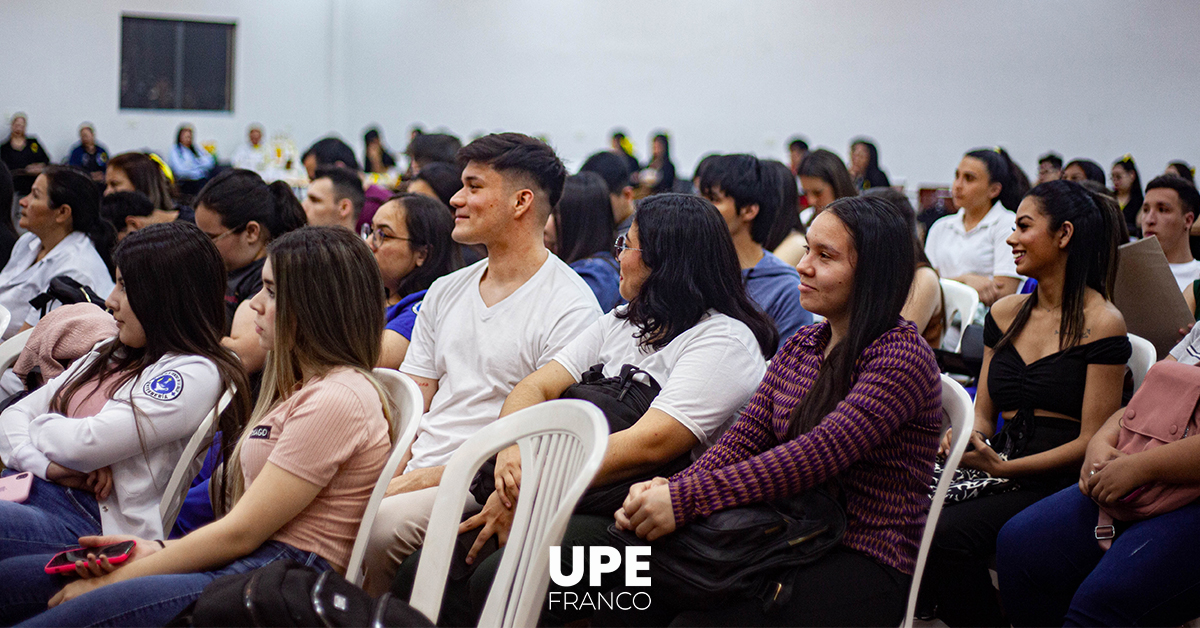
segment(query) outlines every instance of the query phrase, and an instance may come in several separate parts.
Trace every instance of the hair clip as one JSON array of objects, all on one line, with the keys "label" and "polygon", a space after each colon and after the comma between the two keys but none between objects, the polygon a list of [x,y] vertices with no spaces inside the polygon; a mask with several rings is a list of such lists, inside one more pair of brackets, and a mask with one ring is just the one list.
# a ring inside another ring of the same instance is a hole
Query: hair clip
[{"label": "hair clip", "polygon": [[1124,162],[1133,163],[1133,159],[1130,153],[1126,153],[1121,159],[1121,162]]},{"label": "hair clip", "polygon": [[991,149],[998,154],[1001,154],[1003,149],[999,146],[995,146]]},{"label": "hair clip", "polygon": [[146,154],[150,159],[157,163],[163,173],[169,184],[174,184],[174,176],[171,169],[156,153],[151,152]]}]

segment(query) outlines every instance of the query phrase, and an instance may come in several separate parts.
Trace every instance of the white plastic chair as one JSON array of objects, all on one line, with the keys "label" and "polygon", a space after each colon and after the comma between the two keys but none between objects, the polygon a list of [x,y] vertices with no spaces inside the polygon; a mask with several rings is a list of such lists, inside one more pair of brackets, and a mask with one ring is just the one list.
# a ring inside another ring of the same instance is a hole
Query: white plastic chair
[{"label": "white plastic chair", "polygon": [[978,293],[974,288],[954,280],[942,278],[940,282],[943,294],[944,302],[945,330],[949,332],[955,313],[959,313],[962,323],[957,335],[953,336],[948,333],[944,338],[941,349],[957,353],[961,351],[962,340],[966,327],[971,324],[980,300]]},{"label": "white plastic chair", "polygon": [[431,516],[410,604],[436,623],[469,483],[484,461],[515,441],[520,445],[522,465],[522,488],[508,541],[480,620],[480,626],[535,626],[542,608],[549,583],[549,547],[560,542],[575,505],[600,467],[608,441],[608,423],[596,405],[577,400],[554,400],[531,407],[488,425],[468,440],[455,452],[444,473]]},{"label": "white plastic chair", "polygon": [[363,564],[371,529],[388,486],[405,454],[413,441],[424,409],[423,397],[415,382],[410,378],[393,369],[376,368],[373,374],[387,391],[391,407],[393,443],[391,453],[377,481],[362,518],[346,571],[347,581],[361,587],[365,574]]},{"label": "white plastic chair", "polygon": [[0,330],[6,329],[11,321],[11,312],[6,308],[0,305]]},{"label": "white plastic chair", "polygon": [[943,423],[945,428],[945,418],[949,418],[949,426],[953,431],[953,439],[950,451],[943,464],[943,470],[934,494],[922,537],[908,599],[906,612],[901,628],[912,628],[915,610],[923,572],[940,513],[955,471],[970,439],[974,419],[973,402],[965,390],[956,382],[946,375],[942,373],[942,407],[945,415]]},{"label": "white plastic chair", "polygon": [[1157,361],[1157,354],[1155,346],[1148,340],[1133,334],[1127,334],[1132,347],[1132,353],[1127,363],[1133,378],[1133,391],[1136,392],[1143,382],[1149,369]]},{"label": "white plastic chair", "polygon": [[33,331],[32,329],[28,329],[14,336],[0,344],[0,373],[12,368],[19,357]]},{"label": "white plastic chair", "polygon": [[214,408],[202,421],[185,447],[169,479],[160,502],[160,513],[162,520],[164,537],[169,536],[193,480],[201,469],[212,442],[220,414],[225,411],[232,399],[235,390],[230,389],[225,391]]}]

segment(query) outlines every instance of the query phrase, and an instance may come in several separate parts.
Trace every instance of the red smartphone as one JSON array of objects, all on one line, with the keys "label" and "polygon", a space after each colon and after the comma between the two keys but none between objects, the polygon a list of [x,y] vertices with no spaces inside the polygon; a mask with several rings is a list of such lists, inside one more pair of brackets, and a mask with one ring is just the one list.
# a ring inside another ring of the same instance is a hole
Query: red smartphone
[{"label": "red smartphone", "polygon": [[1137,498],[1148,489],[1148,485],[1143,485],[1135,489],[1125,496],[1117,500],[1123,503],[1129,503],[1133,501]]},{"label": "red smartphone", "polygon": [[60,574],[75,571],[75,563],[82,560],[86,561],[89,554],[99,557],[106,556],[110,564],[118,564],[128,559],[136,544],[135,540],[95,547],[82,547],[64,551],[57,554],[48,562],[44,571],[49,574]]},{"label": "red smartphone", "polygon": [[33,474],[29,472],[20,473],[0,478],[0,500],[11,501],[17,503],[21,503],[27,500],[29,495],[33,480]]}]

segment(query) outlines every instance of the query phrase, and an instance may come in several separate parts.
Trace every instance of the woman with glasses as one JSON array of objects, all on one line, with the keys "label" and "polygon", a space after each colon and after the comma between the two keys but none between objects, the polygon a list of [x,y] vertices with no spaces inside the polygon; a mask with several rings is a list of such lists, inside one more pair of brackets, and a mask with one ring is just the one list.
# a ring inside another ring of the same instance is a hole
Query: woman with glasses
[{"label": "woman with glasses", "polygon": [[406,354],[422,299],[435,280],[461,267],[459,249],[450,237],[455,223],[452,217],[438,201],[422,195],[407,193],[392,197],[377,210],[370,225],[364,225],[361,233],[373,252],[387,291],[386,325],[383,332],[382,349],[378,366],[398,369]]},{"label": "woman with glasses", "polygon": [[260,348],[254,329],[252,312],[242,303],[262,289],[261,271],[267,256],[267,245],[274,239],[306,224],[303,208],[286,183],[279,181],[267,185],[258,174],[248,170],[235,169],[226,171],[215,177],[201,190],[196,201],[195,222],[216,245],[227,272],[227,290],[225,300],[227,309],[225,345],[237,353],[249,373],[261,371],[265,358],[265,351]]}]

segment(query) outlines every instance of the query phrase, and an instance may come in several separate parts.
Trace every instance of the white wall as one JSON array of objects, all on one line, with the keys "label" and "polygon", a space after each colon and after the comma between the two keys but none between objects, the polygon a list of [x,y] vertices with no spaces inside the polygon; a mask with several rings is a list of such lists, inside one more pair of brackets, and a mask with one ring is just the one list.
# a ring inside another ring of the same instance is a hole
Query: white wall
[{"label": "white wall", "polygon": [[[910,184],[948,182],[962,152],[978,146],[1004,144],[1031,175],[1039,154],[1053,148],[1068,158],[1085,155],[1106,166],[1126,151],[1135,155],[1146,180],[1174,157],[1200,163],[1199,88],[1194,60],[1200,57],[1200,3],[1183,0],[1132,3],[1122,0],[992,1],[792,0],[404,0],[200,1],[62,0],[55,3],[7,0],[0,4],[10,50],[39,52],[0,68],[0,115],[23,109],[56,158],[65,154],[79,120],[90,119],[113,151],[146,146],[165,149],[179,120],[193,121],[201,139],[215,138],[227,154],[252,120],[291,131],[300,147],[333,129],[360,148],[363,127],[378,122],[394,150],[402,148],[410,124],[447,128],[463,137],[501,129],[545,135],[573,165],[603,146],[612,127],[626,127],[644,158],[648,135],[660,127],[671,131],[677,168],[684,173],[707,151],[746,151],[783,159],[785,141],[795,132],[843,154],[852,135],[876,137],[885,170]],[[117,107],[120,12],[140,12],[237,19],[235,113],[121,113]]]}]

